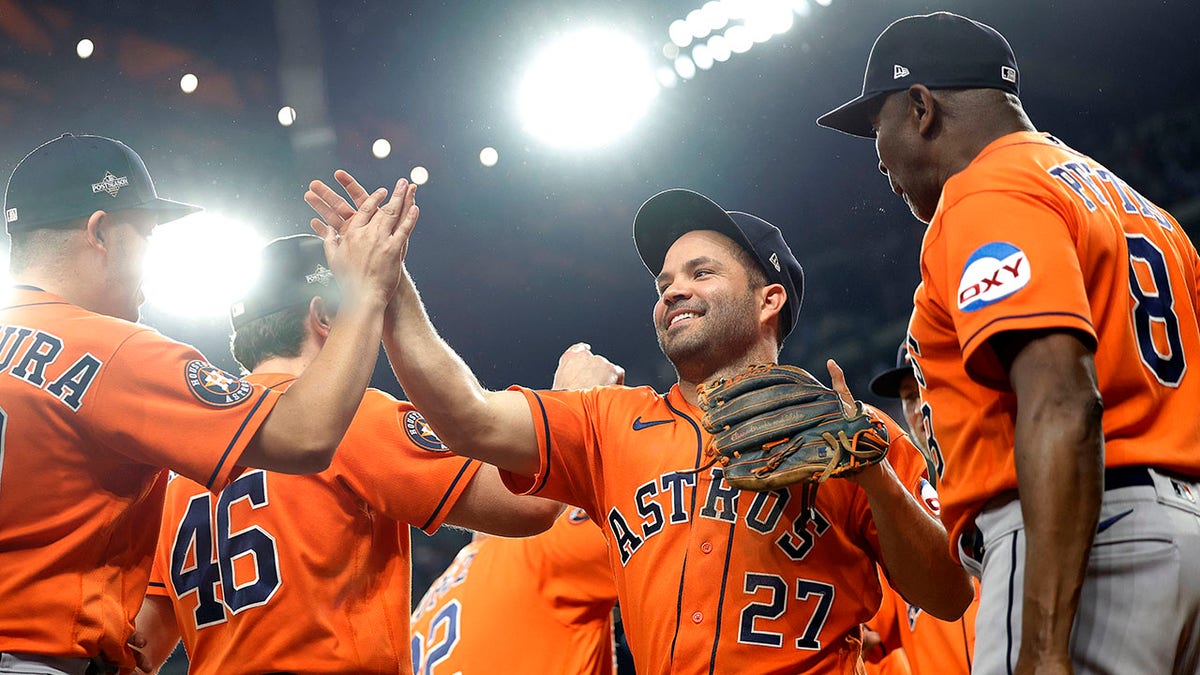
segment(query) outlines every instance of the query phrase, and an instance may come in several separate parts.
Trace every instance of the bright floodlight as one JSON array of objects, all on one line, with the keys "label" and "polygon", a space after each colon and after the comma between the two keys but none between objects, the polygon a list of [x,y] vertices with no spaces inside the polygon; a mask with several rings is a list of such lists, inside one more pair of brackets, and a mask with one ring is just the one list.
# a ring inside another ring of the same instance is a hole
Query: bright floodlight
[{"label": "bright floodlight", "polygon": [[668,26],[668,33],[672,43],[681,48],[686,47],[690,44],[693,38],[691,30],[686,22],[682,20],[675,20]]},{"label": "bright floodlight", "polygon": [[704,44],[700,44],[693,49],[692,58],[697,68],[704,70],[710,69],[714,63],[714,58],[710,51]]},{"label": "bright floodlight", "polygon": [[498,151],[493,147],[484,147],[480,152],[479,158],[482,165],[486,167],[494,167],[498,161]]},{"label": "bright floodlight", "polygon": [[659,89],[646,51],[627,35],[594,27],[565,37],[550,45],[528,70],[519,90],[519,108],[527,131],[552,145],[577,148],[602,146],[629,130],[645,114]]},{"label": "bright floodlight", "polygon": [[258,265],[258,252],[265,242],[263,237],[249,226],[209,212],[200,212],[155,228],[148,247],[143,288],[148,302],[162,311],[180,316],[199,317],[217,317],[228,314],[230,304],[242,296],[253,281]]},{"label": "bright floodlight", "polygon": [[88,59],[94,52],[94,43],[89,39],[84,38],[77,43],[77,55],[82,59]]},{"label": "bright floodlight", "polygon": [[277,116],[278,121],[281,126],[291,126],[296,120],[296,110],[289,106],[284,106],[279,109]]},{"label": "bright floodlight", "polygon": [[729,28],[724,35],[733,53],[744,53],[750,50],[753,46],[754,42],[751,33],[745,26],[740,25],[736,25]]},{"label": "bright floodlight", "polygon": [[419,186],[427,183],[429,179],[429,172],[424,166],[415,166],[410,173],[410,181],[414,184]]},{"label": "bright floodlight", "polygon": [[389,156],[391,151],[391,143],[386,139],[381,138],[376,140],[375,140],[372,146],[372,152],[373,156],[379,159],[383,159]]},{"label": "bright floodlight", "polygon": [[180,82],[180,88],[184,93],[189,94],[194,92],[198,85],[198,77],[190,72],[181,77]]},{"label": "bright floodlight", "polygon": [[674,70],[668,66],[661,66],[656,69],[656,77],[660,85],[665,88],[673,88],[677,83],[678,79]]},{"label": "bright floodlight", "polygon": [[674,62],[675,71],[683,80],[692,79],[696,74],[696,67],[694,62],[687,56],[679,56]]},{"label": "bright floodlight", "polygon": [[722,35],[714,35],[707,43],[708,51],[716,62],[726,62],[731,56],[731,49],[729,45],[729,41]]},{"label": "bright floodlight", "polygon": [[727,9],[717,0],[710,0],[702,6],[700,11],[707,22],[711,31],[715,31],[723,29],[728,23],[729,19]]}]

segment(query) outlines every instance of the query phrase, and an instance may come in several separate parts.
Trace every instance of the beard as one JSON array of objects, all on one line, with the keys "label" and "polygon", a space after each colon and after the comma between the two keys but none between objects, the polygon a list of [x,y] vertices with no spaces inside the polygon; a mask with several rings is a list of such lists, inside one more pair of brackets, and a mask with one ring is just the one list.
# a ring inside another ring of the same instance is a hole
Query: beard
[{"label": "beard", "polygon": [[696,308],[704,312],[693,324],[680,327],[673,333],[660,326],[655,327],[660,349],[673,364],[681,379],[691,382],[706,381],[711,374],[734,362],[755,344],[758,338],[758,321],[753,292],[748,292],[739,297],[715,298],[716,303],[697,303]]}]

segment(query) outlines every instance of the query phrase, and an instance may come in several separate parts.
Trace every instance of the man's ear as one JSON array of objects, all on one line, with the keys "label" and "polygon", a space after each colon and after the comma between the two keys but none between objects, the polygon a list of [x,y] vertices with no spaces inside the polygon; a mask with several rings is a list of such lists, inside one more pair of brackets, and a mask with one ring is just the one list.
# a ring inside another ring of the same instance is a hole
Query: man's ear
[{"label": "man's ear", "polygon": [[105,246],[105,235],[111,220],[108,214],[104,210],[99,210],[92,213],[88,218],[85,225],[85,229],[87,236],[87,242],[91,246],[103,249]]},{"label": "man's ear", "polygon": [[762,303],[760,311],[764,320],[772,314],[779,315],[787,300],[787,292],[781,284],[768,284],[762,288]]},{"label": "man's ear", "polygon": [[907,91],[908,97],[909,111],[917,122],[918,131],[922,137],[928,137],[934,128],[935,123],[939,122],[940,111],[938,104],[931,91],[925,85],[917,84],[911,86]]},{"label": "man's ear", "polygon": [[331,329],[332,315],[327,302],[321,296],[315,296],[310,300],[309,309],[310,320],[313,325],[314,330],[323,337],[328,337]]}]

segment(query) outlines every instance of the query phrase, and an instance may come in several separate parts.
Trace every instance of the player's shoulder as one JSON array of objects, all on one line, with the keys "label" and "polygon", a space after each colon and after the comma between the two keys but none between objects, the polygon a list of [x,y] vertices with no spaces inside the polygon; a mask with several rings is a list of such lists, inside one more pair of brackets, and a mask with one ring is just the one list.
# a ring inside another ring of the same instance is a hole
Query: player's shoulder
[{"label": "player's shoulder", "polygon": [[1019,132],[1001,137],[984,148],[969,165],[946,182],[943,192],[943,211],[953,207],[958,201],[973,195],[989,193],[1041,191],[1053,184],[1052,168],[1061,164],[1076,161],[1094,163],[1090,159],[1050,135],[1034,132]]}]

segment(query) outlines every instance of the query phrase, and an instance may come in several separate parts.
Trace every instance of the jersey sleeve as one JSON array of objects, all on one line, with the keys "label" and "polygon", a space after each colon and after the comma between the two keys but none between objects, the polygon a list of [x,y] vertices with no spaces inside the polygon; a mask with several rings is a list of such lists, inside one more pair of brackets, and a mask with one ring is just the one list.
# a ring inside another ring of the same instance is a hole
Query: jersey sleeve
[{"label": "jersey sleeve", "polygon": [[943,234],[934,241],[935,250],[927,251],[927,259],[940,259],[940,279],[935,280],[944,290],[968,375],[984,386],[999,388],[1007,384],[1007,376],[987,341],[1001,332],[1037,329],[1065,329],[1075,331],[1095,346],[1095,332],[1075,240],[1066,218],[1053,205],[1030,194],[1014,191],[975,192],[957,201],[943,212],[940,225]]},{"label": "jersey sleeve", "polygon": [[601,501],[602,485],[601,459],[594,422],[597,396],[602,388],[579,391],[535,391],[520,387],[511,387],[524,395],[530,408],[539,454],[539,465],[536,474],[530,478],[502,470],[500,474],[506,486],[516,494],[534,495],[582,507],[589,513],[596,514]]},{"label": "jersey sleeve", "polygon": [[210,365],[197,350],[166,338],[151,330],[136,331],[112,354],[94,386],[98,387],[95,398],[80,410],[80,414],[89,418],[89,426],[97,441],[135,461],[171,469],[212,490],[219,490],[228,482],[244,450],[277,402],[280,393],[241,379]]},{"label": "jersey sleeve", "polygon": [[419,412],[412,405],[374,389],[368,391],[335,457],[332,469],[344,484],[365,501],[394,520],[409,523],[430,534],[438,529],[481,467],[481,463],[454,454],[442,444]]},{"label": "jersey sleeve", "polygon": [[616,587],[603,534],[597,525],[580,509],[568,509],[548,532],[534,540],[542,546],[548,566],[542,585],[549,596],[555,599],[555,610],[567,624],[605,619],[610,613],[617,600]]}]

